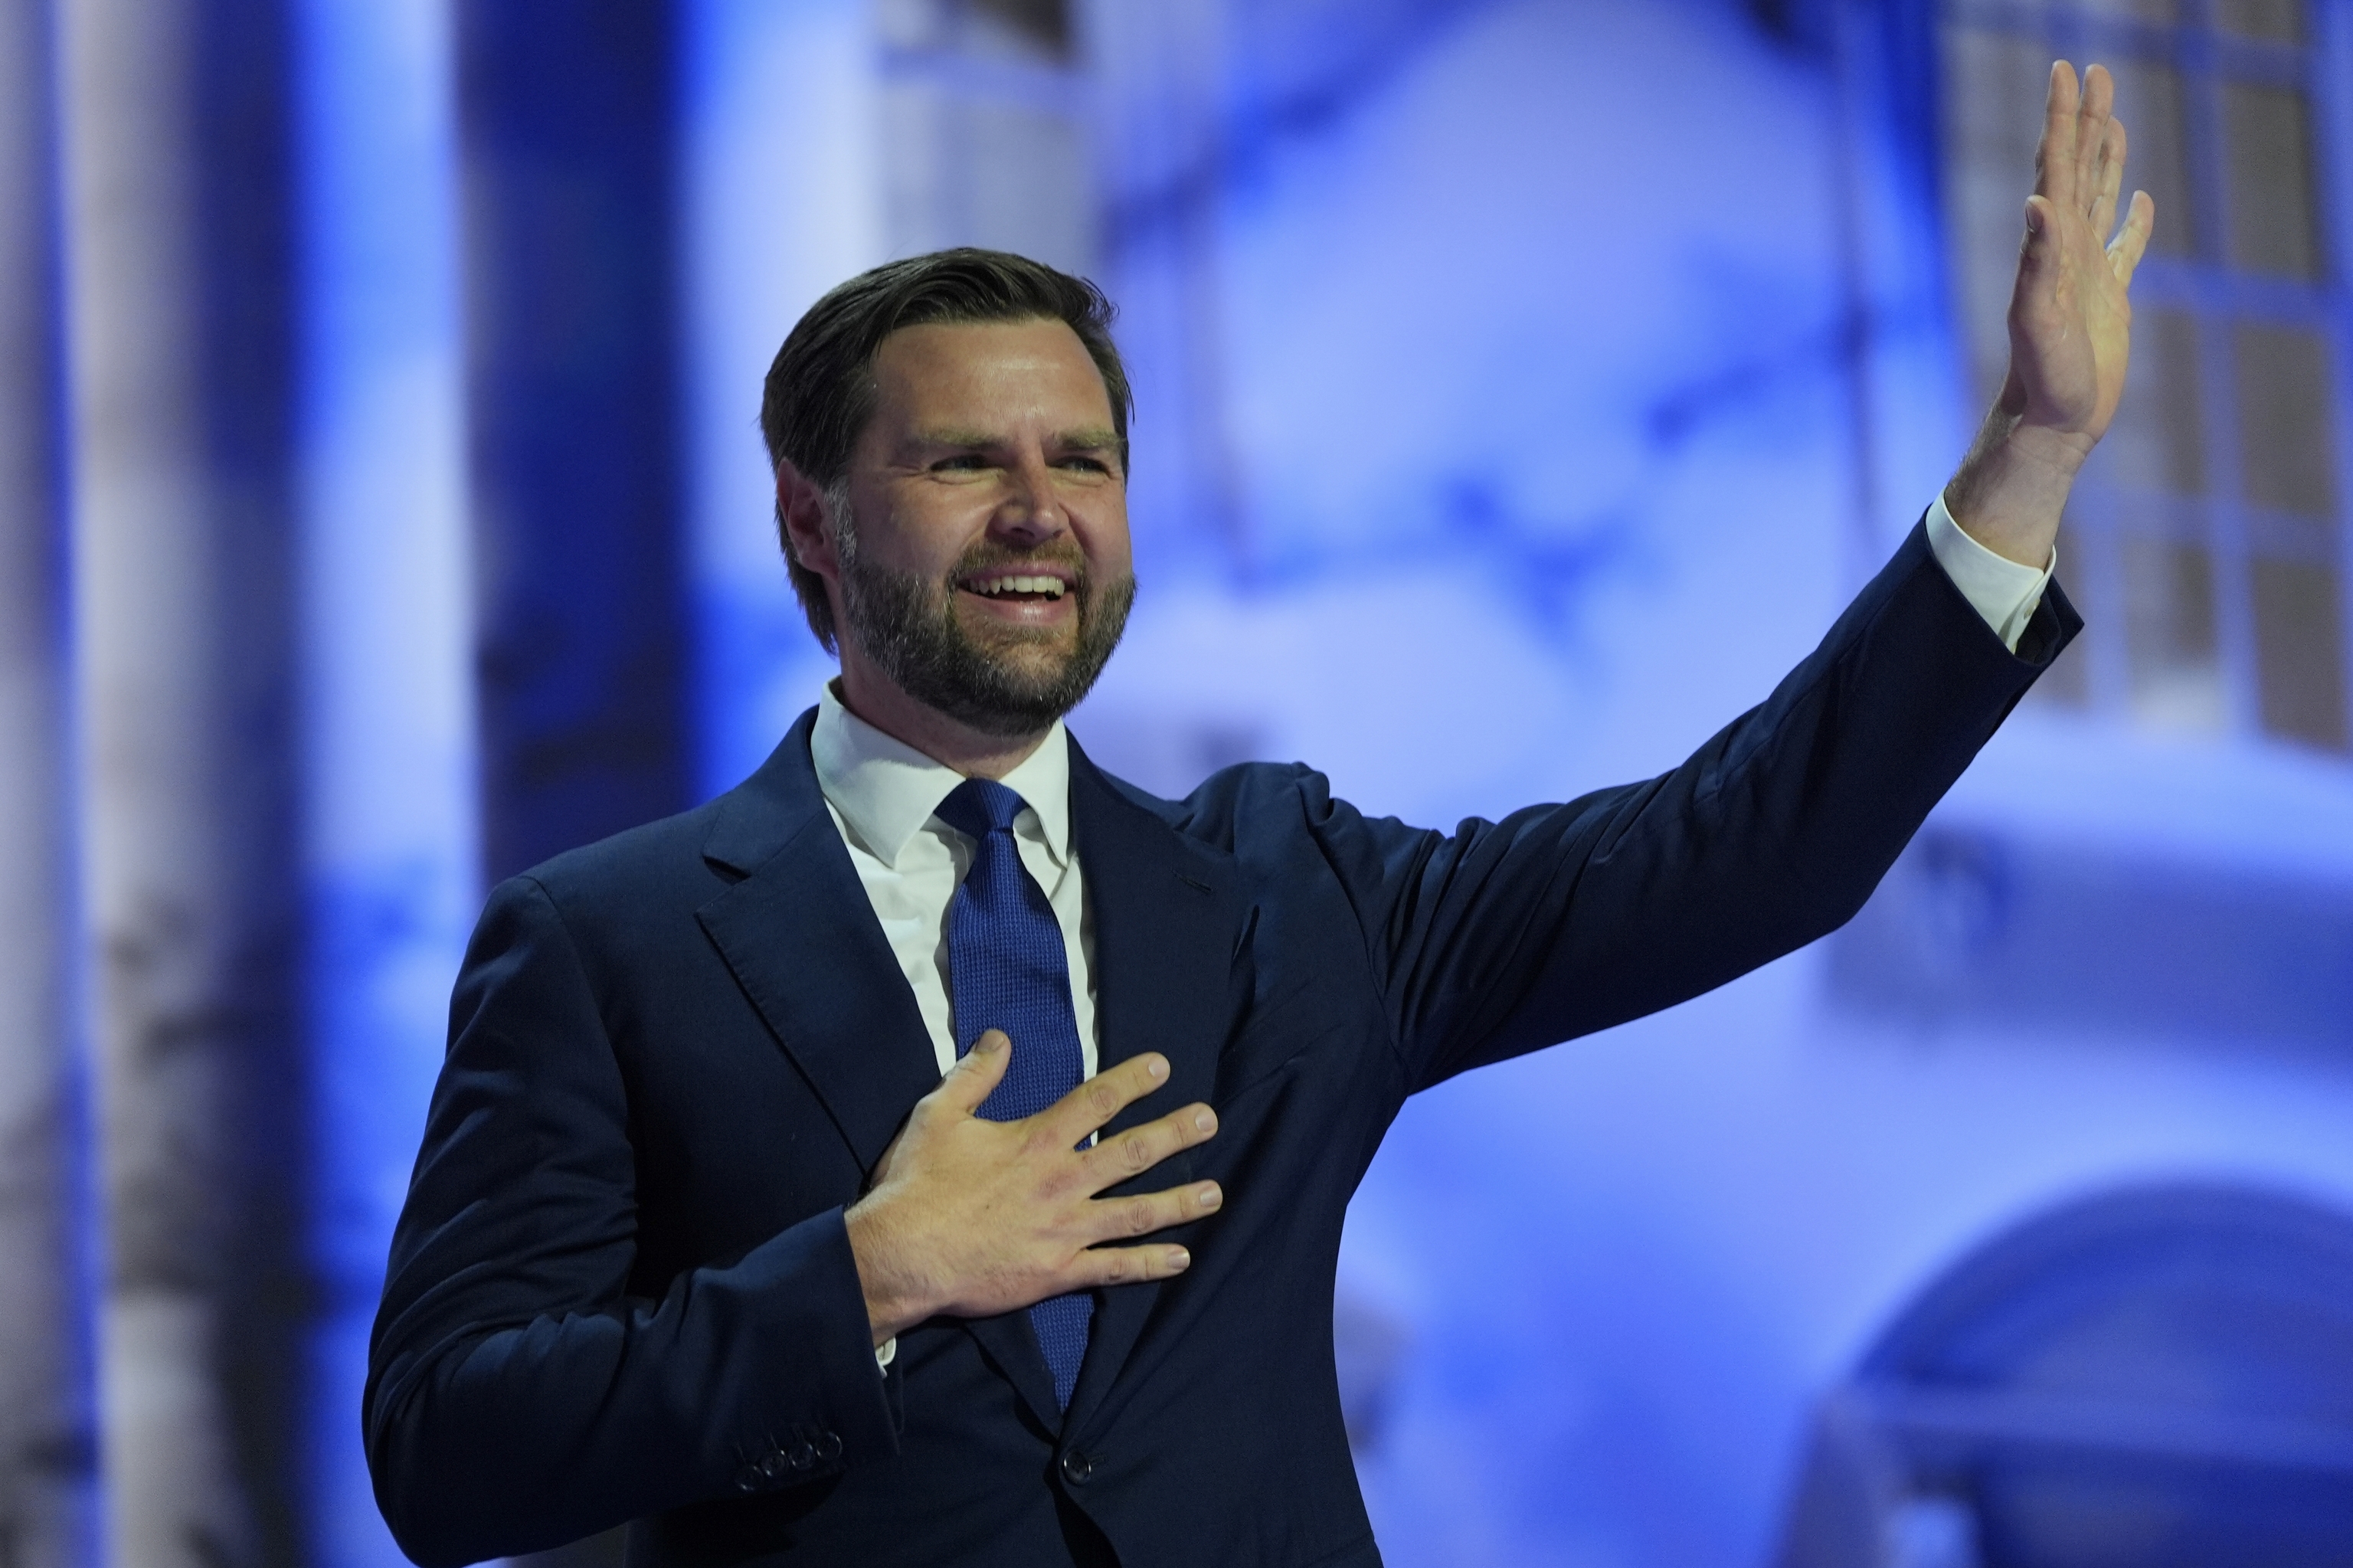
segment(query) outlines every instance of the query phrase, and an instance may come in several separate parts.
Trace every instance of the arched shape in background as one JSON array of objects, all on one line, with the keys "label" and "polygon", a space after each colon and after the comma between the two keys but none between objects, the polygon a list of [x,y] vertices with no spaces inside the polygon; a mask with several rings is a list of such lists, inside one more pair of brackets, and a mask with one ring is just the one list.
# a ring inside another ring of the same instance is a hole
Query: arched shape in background
[{"label": "arched shape in background", "polygon": [[1823,1400],[1781,1554],[1784,1568],[2092,1568],[2345,1563],[2353,1537],[2353,1215],[2274,1193],[2225,1185],[2145,1187],[2077,1201],[2017,1226],[1961,1260],[1906,1306],[1846,1383]]}]

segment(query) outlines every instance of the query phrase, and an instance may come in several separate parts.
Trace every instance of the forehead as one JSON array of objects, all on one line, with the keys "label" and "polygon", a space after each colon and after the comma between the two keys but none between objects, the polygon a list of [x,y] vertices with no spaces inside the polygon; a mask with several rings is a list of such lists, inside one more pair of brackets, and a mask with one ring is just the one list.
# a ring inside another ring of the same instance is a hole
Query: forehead
[{"label": "forehead", "polygon": [[901,429],[936,422],[1005,433],[1026,425],[1111,427],[1110,401],[1100,374],[1077,334],[1060,319],[1033,319],[1017,322],[931,323],[900,329],[884,339],[872,360],[877,396],[875,426]]}]

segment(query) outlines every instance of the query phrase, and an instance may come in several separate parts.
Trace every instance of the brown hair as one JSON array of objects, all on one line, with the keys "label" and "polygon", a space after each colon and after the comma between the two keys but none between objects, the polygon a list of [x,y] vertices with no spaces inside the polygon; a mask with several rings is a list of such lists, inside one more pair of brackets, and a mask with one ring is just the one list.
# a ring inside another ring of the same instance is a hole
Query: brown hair
[{"label": "brown hair", "polygon": [[[782,344],[765,377],[760,427],[774,467],[788,462],[814,485],[829,491],[845,477],[853,446],[874,411],[873,355],[894,331],[923,324],[1060,320],[1077,334],[1101,374],[1110,403],[1124,471],[1133,396],[1110,330],[1115,309],[1093,283],[1012,253],[964,247],[931,253],[876,267],[832,289],[801,317]],[[817,639],[830,652],[837,648],[837,631],[822,579],[794,558],[780,510],[776,524],[793,585]]]}]

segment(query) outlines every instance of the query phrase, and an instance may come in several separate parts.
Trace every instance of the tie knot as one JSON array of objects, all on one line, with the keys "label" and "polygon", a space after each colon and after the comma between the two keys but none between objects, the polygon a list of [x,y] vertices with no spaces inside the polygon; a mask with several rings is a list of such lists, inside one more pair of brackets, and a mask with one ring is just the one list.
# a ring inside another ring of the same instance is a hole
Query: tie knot
[{"label": "tie knot", "polygon": [[937,817],[975,840],[984,839],[992,832],[1008,832],[1025,802],[1018,792],[997,781],[971,777],[951,792],[936,810]]}]

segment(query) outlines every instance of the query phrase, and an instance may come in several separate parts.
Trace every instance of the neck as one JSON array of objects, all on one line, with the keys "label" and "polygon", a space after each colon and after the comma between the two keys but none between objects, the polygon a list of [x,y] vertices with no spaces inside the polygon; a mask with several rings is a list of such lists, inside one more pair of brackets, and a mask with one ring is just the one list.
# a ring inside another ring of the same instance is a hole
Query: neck
[{"label": "neck", "polygon": [[1051,732],[1051,726],[1015,737],[980,731],[913,699],[862,660],[852,657],[845,645],[842,674],[835,689],[845,708],[862,721],[965,777],[998,780],[1034,754]]}]

